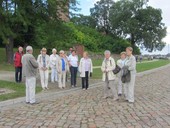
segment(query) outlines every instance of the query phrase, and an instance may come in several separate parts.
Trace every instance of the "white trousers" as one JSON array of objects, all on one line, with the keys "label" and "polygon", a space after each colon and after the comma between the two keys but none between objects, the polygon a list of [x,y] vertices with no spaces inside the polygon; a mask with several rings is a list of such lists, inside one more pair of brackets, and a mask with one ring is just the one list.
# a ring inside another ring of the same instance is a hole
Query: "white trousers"
[{"label": "white trousers", "polygon": [[43,89],[48,87],[48,84],[49,72],[48,70],[44,71],[45,70],[39,70],[40,73],[41,85]]},{"label": "white trousers", "polygon": [[124,91],[125,93],[125,87],[124,83],[122,83],[121,77],[118,77],[118,94],[123,94],[123,89]]},{"label": "white trousers", "polygon": [[[105,83],[103,89],[104,87],[104,97],[108,97],[110,95],[109,92],[111,88],[112,94],[114,97],[114,99],[118,99],[117,91],[116,84],[116,80],[110,80],[110,81],[106,79]],[[110,88],[110,89],[109,90],[109,88]]]},{"label": "white trousers", "polygon": [[134,91],[135,81],[136,75],[135,74],[131,74],[131,78],[130,82],[126,83],[125,86],[125,93],[124,91],[125,95],[126,100],[128,100],[130,102],[134,102]]},{"label": "white trousers", "polygon": [[36,78],[34,77],[26,77],[26,83],[25,81],[26,87],[26,102],[33,103],[35,102],[35,92],[36,82]]},{"label": "white trousers", "polygon": [[65,86],[66,80],[66,71],[62,71],[62,72],[58,74],[59,80],[58,79],[59,84],[59,88],[65,87],[66,85]]},{"label": "white trousers", "polygon": [[57,82],[58,81],[58,77],[57,70],[56,68],[51,68],[51,82],[55,82],[53,81]]}]

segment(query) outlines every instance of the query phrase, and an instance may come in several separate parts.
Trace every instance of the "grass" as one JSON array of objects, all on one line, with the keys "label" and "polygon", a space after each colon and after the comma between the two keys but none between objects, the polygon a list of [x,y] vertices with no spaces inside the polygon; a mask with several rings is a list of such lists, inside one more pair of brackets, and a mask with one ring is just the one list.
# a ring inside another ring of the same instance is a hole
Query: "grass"
[{"label": "grass", "polygon": [[[160,60],[156,61],[150,62],[141,63],[137,63],[137,68],[136,66],[137,72],[141,72],[157,68],[163,66],[168,65],[166,64],[170,64],[170,60]],[[100,68],[97,68],[93,70],[93,74],[92,78],[95,79],[101,79],[102,77],[102,73]]]},{"label": "grass", "polygon": [[[11,93],[5,94],[0,95],[0,101],[4,101],[10,99],[15,99],[16,98],[25,96],[25,85],[21,83],[22,84],[14,83],[15,82],[0,81],[0,88],[4,88],[9,89],[14,91],[16,91]],[[42,90],[40,86],[37,86],[36,89],[36,93],[40,92]]]}]

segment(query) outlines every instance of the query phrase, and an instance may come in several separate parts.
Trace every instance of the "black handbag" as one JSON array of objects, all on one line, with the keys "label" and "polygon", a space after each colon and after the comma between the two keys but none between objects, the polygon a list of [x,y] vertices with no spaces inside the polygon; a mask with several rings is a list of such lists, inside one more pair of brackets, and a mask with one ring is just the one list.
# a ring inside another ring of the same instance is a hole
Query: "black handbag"
[{"label": "black handbag", "polygon": [[116,74],[120,72],[121,69],[117,64],[115,68],[113,71],[114,74]]}]

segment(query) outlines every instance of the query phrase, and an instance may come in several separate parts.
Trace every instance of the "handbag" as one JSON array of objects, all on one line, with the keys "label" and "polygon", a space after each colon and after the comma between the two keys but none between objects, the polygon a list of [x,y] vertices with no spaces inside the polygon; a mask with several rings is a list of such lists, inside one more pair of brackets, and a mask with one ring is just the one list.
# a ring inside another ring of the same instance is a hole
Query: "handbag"
[{"label": "handbag", "polygon": [[114,74],[116,74],[120,72],[121,69],[117,64],[115,68],[113,71]]}]

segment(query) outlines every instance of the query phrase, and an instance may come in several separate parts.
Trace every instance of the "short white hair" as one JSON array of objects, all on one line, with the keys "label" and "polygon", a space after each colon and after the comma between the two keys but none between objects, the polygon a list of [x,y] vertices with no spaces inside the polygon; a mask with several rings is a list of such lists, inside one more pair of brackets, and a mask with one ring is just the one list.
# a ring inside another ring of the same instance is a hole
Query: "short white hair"
[{"label": "short white hair", "polygon": [[110,54],[112,53],[108,50],[107,49],[104,53],[104,55],[106,54]]},{"label": "short white hair", "polygon": [[54,47],[52,50],[52,52],[57,51]]},{"label": "short white hair", "polygon": [[27,46],[26,49],[27,52],[31,50],[33,50],[32,46]]},{"label": "short white hair", "polygon": [[59,54],[60,53],[64,53],[63,54],[65,53],[64,50],[60,50]]}]

